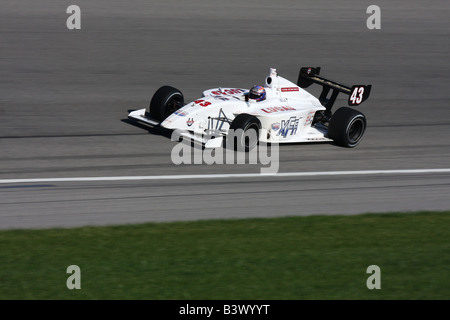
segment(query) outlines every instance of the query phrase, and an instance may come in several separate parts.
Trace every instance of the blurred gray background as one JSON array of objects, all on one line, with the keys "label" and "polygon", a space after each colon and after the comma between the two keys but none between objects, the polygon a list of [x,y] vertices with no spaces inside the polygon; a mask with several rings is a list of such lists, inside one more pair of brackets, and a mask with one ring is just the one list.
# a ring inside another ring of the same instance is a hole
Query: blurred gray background
[{"label": "blurred gray background", "polygon": [[[262,83],[270,67],[276,68],[279,74],[296,82],[300,66],[321,66],[323,75],[346,84],[373,84],[371,97],[358,108],[368,117],[368,128],[364,139],[356,149],[345,149],[332,144],[296,144],[280,146],[280,172],[448,168],[450,151],[449,62],[450,3],[446,1],[365,1],[351,0],[329,1],[129,1],[108,0],[88,1],[24,1],[2,0],[0,17],[0,179],[179,174],[230,173],[259,172],[259,165],[173,165],[169,154],[176,143],[166,137],[126,123],[127,110],[147,107],[154,92],[162,85],[171,85],[183,91],[186,101],[194,100],[206,89],[220,86],[247,87]],[[449,209],[449,174],[393,175],[374,176],[158,181],[0,184],[0,228],[7,228],[94,225],[190,219],[326,214]],[[381,9],[381,30],[370,30],[366,27],[367,7],[376,3]],[[81,7],[81,30],[68,30],[66,9],[71,3]],[[335,106],[345,105],[347,99],[342,95]],[[310,88],[310,92],[317,94],[321,88]]]}]

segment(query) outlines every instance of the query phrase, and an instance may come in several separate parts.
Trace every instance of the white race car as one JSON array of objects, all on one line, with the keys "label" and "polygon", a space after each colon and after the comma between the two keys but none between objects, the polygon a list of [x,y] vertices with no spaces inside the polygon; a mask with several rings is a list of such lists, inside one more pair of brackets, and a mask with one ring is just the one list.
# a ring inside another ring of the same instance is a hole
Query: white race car
[{"label": "white race car", "polygon": [[[182,92],[170,86],[164,86],[158,89],[151,100],[149,110],[143,109],[129,112],[128,118],[150,126],[159,126],[179,132],[180,136],[187,137],[202,144],[207,148],[221,147],[224,139],[229,142],[232,135],[232,144],[236,150],[252,150],[259,142],[276,143],[287,143],[332,141],[344,147],[355,147],[361,140],[366,128],[366,118],[360,111],[347,107],[342,107],[332,112],[333,105],[339,93],[349,94],[348,105],[357,106],[369,97],[371,85],[356,85],[349,87],[319,76],[320,68],[305,67],[300,69],[298,80],[296,84],[278,75],[275,68],[271,68],[263,86],[256,86],[250,89],[236,88],[215,88],[204,91],[200,99],[185,104]],[[317,98],[304,89],[314,83],[322,85],[321,95]]]}]

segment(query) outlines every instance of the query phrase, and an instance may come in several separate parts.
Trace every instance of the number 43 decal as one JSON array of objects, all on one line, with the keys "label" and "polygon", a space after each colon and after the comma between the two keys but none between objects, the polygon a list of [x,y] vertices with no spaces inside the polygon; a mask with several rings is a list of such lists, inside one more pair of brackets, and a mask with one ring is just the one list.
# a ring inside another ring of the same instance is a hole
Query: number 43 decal
[{"label": "number 43 decal", "polygon": [[212,104],[211,102],[203,100],[198,100],[194,101],[195,104],[199,104],[200,106],[205,107]]},{"label": "number 43 decal", "polygon": [[357,85],[352,87],[350,96],[348,102],[349,105],[358,105],[367,99],[370,93],[371,87],[371,85],[366,86],[362,85]]}]

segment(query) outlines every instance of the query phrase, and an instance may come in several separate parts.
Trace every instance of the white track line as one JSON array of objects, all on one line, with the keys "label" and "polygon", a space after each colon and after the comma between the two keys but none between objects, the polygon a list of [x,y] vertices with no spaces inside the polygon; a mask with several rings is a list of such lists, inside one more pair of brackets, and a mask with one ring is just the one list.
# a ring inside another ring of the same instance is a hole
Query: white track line
[{"label": "white track line", "polygon": [[187,175],[172,175],[138,176],[99,177],[46,178],[20,179],[1,179],[0,184],[32,183],[55,182],[82,182],[105,181],[125,181],[148,180],[167,180],[190,179],[211,179],[234,178],[251,178],[274,177],[295,177],[318,176],[354,175],[366,175],[389,174],[414,174],[437,173],[450,173],[450,168],[443,168],[441,169],[416,169],[394,170],[374,170],[352,171],[334,171],[312,172],[292,172],[263,174],[259,173],[237,174],[209,174]]}]

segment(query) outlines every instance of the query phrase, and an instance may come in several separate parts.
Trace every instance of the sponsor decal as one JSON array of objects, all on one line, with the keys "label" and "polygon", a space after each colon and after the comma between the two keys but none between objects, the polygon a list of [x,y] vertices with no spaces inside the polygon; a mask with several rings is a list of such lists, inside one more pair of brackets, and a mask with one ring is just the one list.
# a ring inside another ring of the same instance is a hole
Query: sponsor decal
[{"label": "sponsor decal", "polygon": [[308,141],[323,141],[328,140],[327,138],[323,137],[316,137],[314,138],[307,138]]},{"label": "sponsor decal", "polygon": [[214,95],[233,95],[240,94],[244,92],[245,92],[245,90],[235,88],[237,89],[227,89],[220,91],[221,90],[212,91],[211,93]]},{"label": "sponsor decal", "polygon": [[218,95],[214,96],[215,99],[220,99],[218,100],[226,101],[230,99],[225,97],[220,96],[216,96]]},{"label": "sponsor decal", "polygon": [[315,112],[310,112],[307,117],[306,121],[305,122],[305,127],[309,126],[309,124],[310,126],[312,122],[314,117]]},{"label": "sponsor decal", "polygon": [[295,135],[297,131],[300,118],[298,118],[294,116],[287,120],[282,120],[280,129],[278,133],[277,132],[277,136],[281,136],[285,138],[290,132],[290,135]]},{"label": "sponsor decal", "polygon": [[187,114],[186,112],[178,110],[177,110],[173,113],[179,116],[185,117]]},{"label": "sponsor decal", "polygon": [[271,113],[275,112],[284,111],[296,110],[295,108],[288,106],[278,106],[274,107],[270,107],[262,109],[260,109],[266,113]]},{"label": "sponsor decal", "polygon": [[194,123],[194,119],[192,118],[188,118],[188,120],[186,122],[187,126],[189,126],[189,127],[193,125]]},{"label": "sponsor decal", "polygon": [[285,88],[281,88],[281,92],[290,92],[299,91],[299,88],[297,87],[283,87]]},{"label": "sponsor decal", "polygon": [[272,130],[274,131],[278,131],[280,128],[280,123],[278,122],[274,123],[271,125]]},{"label": "sponsor decal", "polygon": [[311,68],[308,68],[307,74],[309,75],[311,72],[312,71]]}]

